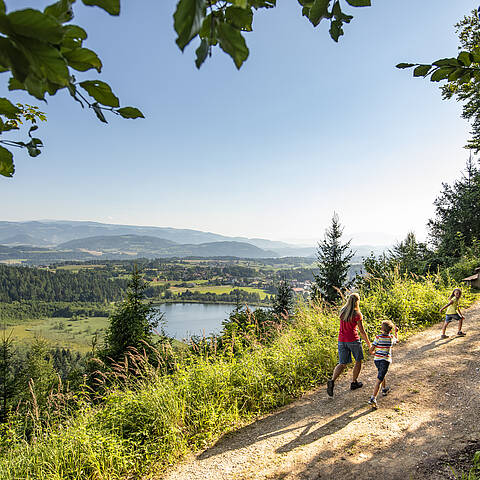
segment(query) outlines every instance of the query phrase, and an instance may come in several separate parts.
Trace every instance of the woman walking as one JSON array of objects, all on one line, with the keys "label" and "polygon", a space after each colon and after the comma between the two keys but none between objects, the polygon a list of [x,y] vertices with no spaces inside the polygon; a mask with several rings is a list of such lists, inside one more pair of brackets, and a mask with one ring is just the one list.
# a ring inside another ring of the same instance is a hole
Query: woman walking
[{"label": "woman walking", "polygon": [[338,339],[338,348],[339,362],[335,368],[333,374],[332,379],[327,382],[327,394],[333,398],[334,382],[352,360],[352,355],[355,360],[355,364],[352,373],[352,380],[350,388],[354,390],[363,386],[363,384],[357,380],[360,372],[364,356],[359,333],[370,349],[371,343],[367,336],[363,326],[363,318],[359,308],[359,295],[353,292],[348,298],[347,303],[340,309],[340,327]]}]

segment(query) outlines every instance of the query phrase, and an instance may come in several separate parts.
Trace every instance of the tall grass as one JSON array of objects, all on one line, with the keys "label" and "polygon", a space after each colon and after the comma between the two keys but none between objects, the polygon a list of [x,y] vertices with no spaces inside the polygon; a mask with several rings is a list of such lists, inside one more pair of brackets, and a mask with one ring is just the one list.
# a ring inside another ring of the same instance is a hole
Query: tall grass
[{"label": "tall grass", "polygon": [[[294,323],[284,325],[276,337],[265,346],[258,342],[239,342],[241,350],[227,350],[216,356],[189,356],[175,359],[175,371],[167,376],[149,366],[141,355],[132,353],[132,363],[138,367],[138,374],[132,380],[120,374],[117,386],[106,390],[101,403],[89,403],[83,399],[76,413],[58,422],[38,422],[36,435],[28,442],[15,434],[14,429],[4,435],[3,454],[0,460],[0,479],[110,479],[138,477],[152,473],[171,464],[187,452],[208,445],[221,434],[258,414],[270,411],[289,402],[303,392],[324,381],[328,377],[337,361],[337,344],[338,322],[337,313],[325,307],[303,303],[298,305]],[[364,314],[366,327],[370,334],[377,331],[381,318],[390,318],[405,331],[415,330],[440,319],[439,312],[453,286],[442,282],[436,276],[421,280],[392,274],[388,282],[372,281],[362,294],[361,308]],[[465,305],[473,300],[467,289],[463,298]]]}]

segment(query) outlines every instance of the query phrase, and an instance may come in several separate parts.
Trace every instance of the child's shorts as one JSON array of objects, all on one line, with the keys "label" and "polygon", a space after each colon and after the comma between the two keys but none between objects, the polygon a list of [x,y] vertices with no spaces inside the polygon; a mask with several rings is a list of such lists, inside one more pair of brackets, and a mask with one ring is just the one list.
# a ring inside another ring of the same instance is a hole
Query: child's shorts
[{"label": "child's shorts", "polygon": [[377,366],[378,374],[377,376],[378,380],[383,381],[386,375],[389,368],[390,364],[391,363],[386,360],[376,360],[374,361],[376,368]]},{"label": "child's shorts", "polygon": [[364,356],[362,347],[361,340],[350,342],[338,342],[338,346],[339,362],[341,364],[347,364],[351,363],[352,359],[352,354],[356,362],[357,361],[363,360]]},{"label": "child's shorts", "polygon": [[446,314],[445,321],[447,323],[449,323],[454,320],[460,320],[461,318],[459,314],[457,313],[453,314]]}]

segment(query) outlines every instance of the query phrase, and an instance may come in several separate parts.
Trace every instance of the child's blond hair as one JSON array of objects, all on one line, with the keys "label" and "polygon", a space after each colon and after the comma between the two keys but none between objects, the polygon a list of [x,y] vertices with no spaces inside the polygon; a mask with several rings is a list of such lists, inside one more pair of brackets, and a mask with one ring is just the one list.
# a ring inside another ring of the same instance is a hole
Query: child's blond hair
[{"label": "child's blond hair", "polygon": [[390,320],[384,320],[383,322],[382,320],[381,328],[386,334],[390,333],[395,326]]}]

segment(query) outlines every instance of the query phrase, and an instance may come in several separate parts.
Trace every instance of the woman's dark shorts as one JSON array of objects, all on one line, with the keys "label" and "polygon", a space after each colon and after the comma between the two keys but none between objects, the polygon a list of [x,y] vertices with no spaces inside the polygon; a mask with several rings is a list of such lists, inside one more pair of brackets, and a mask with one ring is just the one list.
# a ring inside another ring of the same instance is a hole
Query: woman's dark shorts
[{"label": "woman's dark shorts", "polygon": [[338,342],[338,346],[339,362],[341,364],[346,364],[351,363],[352,359],[352,354],[356,362],[357,361],[363,360],[364,356],[362,347],[361,340],[359,340],[352,342]]},{"label": "woman's dark shorts", "polygon": [[386,360],[375,360],[374,362],[376,366],[378,371],[378,375],[377,376],[378,380],[383,381],[386,375],[389,368],[390,364],[391,363]]},{"label": "woman's dark shorts", "polygon": [[448,323],[449,323],[454,320],[458,320],[458,322],[461,318],[459,314],[455,313],[456,314],[447,314],[445,318],[445,322]]}]

